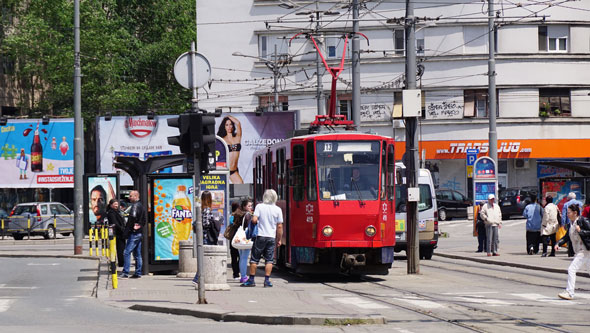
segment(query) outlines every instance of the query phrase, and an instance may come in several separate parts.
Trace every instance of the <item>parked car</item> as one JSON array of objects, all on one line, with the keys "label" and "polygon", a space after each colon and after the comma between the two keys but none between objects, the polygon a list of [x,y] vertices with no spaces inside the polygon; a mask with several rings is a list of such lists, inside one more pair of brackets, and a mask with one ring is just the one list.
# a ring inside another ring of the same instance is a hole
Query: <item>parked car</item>
[{"label": "parked car", "polygon": [[453,218],[467,218],[467,207],[472,206],[472,201],[467,197],[461,193],[457,191],[449,189],[440,189],[436,191],[436,196],[438,211],[438,217],[439,221],[444,221]]},{"label": "parked car", "polygon": [[14,207],[9,216],[7,232],[11,234],[15,240],[21,240],[27,235],[42,235],[46,239],[54,238],[57,232],[65,236],[70,235],[74,229],[74,213],[64,205],[57,202],[31,202],[18,204]]},{"label": "parked car", "polygon": [[498,204],[500,205],[502,213],[502,218],[507,219],[514,215],[522,216],[524,209],[529,202],[530,204],[530,198],[533,196],[538,196],[538,188],[534,186],[526,186],[528,187],[516,188],[507,188],[500,191]]}]

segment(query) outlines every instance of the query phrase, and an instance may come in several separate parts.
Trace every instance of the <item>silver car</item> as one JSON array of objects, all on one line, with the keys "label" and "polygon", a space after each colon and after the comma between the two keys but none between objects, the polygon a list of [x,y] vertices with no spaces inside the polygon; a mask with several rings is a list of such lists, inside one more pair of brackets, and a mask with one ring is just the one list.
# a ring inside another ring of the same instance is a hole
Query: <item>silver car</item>
[{"label": "silver car", "polygon": [[28,235],[42,235],[46,239],[55,238],[56,233],[60,233],[64,236],[69,236],[74,230],[74,213],[64,205],[57,202],[32,202],[30,203],[22,203],[15,206],[8,218],[8,228],[7,232],[11,234],[15,240],[21,240]]}]

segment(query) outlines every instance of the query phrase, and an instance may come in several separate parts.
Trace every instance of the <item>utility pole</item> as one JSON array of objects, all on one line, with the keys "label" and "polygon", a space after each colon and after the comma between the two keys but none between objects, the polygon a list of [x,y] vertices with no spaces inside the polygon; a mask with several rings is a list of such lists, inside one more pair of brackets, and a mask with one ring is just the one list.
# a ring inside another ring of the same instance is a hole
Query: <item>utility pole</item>
[{"label": "utility pole", "polygon": [[74,87],[74,158],[74,213],[75,217],[74,221],[74,255],[83,255],[83,249],[82,245],[84,236],[84,229],[83,188],[84,158],[84,138],[83,125],[81,113],[81,77],[80,54],[80,0],[74,0]]},{"label": "utility pole", "polygon": [[496,75],[495,68],[495,25],[494,0],[488,0],[488,32],[489,48],[488,71],[488,97],[489,127],[489,157],[494,160],[496,166],[498,165],[497,150],[496,114],[496,84],[495,79]]},{"label": "utility pole", "polygon": [[[418,213],[418,202],[407,200],[406,210],[407,214],[407,274],[420,274],[419,261],[419,248]],[[406,157],[407,162],[406,169],[407,189],[418,188],[418,152],[417,117],[406,117]],[[406,0],[406,16],[405,20],[406,50],[406,89],[416,89],[416,61],[415,38],[415,22],[413,5],[410,0]]]},{"label": "utility pole", "polygon": [[360,43],[358,34],[359,32],[359,5],[358,0],[353,0],[352,4],[353,20],[352,52],[352,119],[357,129],[360,128],[361,123],[360,118],[360,49]]},{"label": "utility pole", "polygon": [[[320,73],[323,67],[323,66],[319,52],[316,52],[316,66],[317,88],[317,103],[318,115],[326,115],[325,106],[325,99],[323,89],[322,75]],[[316,19],[315,34],[319,37],[320,25],[320,20],[319,1],[316,1]]]}]

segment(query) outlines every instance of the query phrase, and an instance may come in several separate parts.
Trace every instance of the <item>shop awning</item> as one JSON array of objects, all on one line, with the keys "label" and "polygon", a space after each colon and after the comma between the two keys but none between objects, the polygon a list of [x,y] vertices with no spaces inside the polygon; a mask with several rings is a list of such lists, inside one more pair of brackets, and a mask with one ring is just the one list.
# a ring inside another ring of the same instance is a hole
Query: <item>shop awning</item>
[{"label": "shop awning", "polygon": [[541,164],[546,165],[563,168],[567,169],[572,170],[585,177],[590,177],[590,162],[582,161],[567,161],[555,160],[553,161],[541,161],[537,163]]}]

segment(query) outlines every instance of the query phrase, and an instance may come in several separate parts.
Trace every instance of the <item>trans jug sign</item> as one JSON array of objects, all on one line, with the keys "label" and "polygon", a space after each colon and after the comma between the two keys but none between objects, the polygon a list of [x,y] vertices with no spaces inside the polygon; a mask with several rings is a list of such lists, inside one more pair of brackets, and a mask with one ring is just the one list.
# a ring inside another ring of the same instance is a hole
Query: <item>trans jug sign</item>
[{"label": "trans jug sign", "polygon": [[45,126],[40,119],[25,119],[23,120],[10,120],[6,126],[0,127],[0,148],[1,152],[0,165],[0,187],[9,188],[73,188],[73,150],[74,122],[70,119],[52,120]]}]

